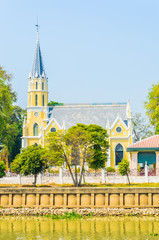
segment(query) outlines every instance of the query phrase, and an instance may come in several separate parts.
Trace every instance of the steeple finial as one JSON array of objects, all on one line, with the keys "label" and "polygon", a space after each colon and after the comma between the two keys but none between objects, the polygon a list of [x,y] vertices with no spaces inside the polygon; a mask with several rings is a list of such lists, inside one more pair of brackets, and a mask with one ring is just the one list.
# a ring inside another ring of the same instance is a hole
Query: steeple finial
[{"label": "steeple finial", "polygon": [[40,26],[38,24],[38,16],[37,18],[37,24],[35,25],[37,29],[37,33],[39,33],[39,30]]}]

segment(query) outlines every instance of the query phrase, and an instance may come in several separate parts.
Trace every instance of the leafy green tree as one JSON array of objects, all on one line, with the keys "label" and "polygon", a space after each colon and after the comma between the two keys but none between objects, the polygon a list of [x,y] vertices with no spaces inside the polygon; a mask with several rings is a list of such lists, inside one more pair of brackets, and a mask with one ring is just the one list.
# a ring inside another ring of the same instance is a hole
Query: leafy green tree
[{"label": "leafy green tree", "polygon": [[145,103],[145,106],[147,110],[147,114],[149,118],[152,125],[154,126],[155,130],[155,134],[159,134],[159,81],[157,84],[152,86],[151,90],[150,90],[148,95],[148,99]]},{"label": "leafy green tree", "polygon": [[148,123],[147,123],[146,119],[143,118],[141,114],[142,113],[135,113],[133,116],[132,122],[133,126],[134,139],[135,143],[136,141],[140,141],[140,139],[142,139],[152,136],[154,134],[154,130],[152,125]]},{"label": "leafy green tree", "polygon": [[20,173],[21,174],[28,175],[33,174],[34,176],[34,180],[33,185],[36,186],[37,176],[40,172],[41,173],[48,167],[45,155],[45,149],[40,146],[33,145],[28,147],[24,149],[23,148],[21,153],[17,155],[12,164],[11,163],[11,168],[12,172]]},{"label": "leafy green tree", "polygon": [[14,91],[12,89],[12,85],[11,87],[10,80],[11,76],[0,66],[0,121],[1,125],[0,130],[0,136],[1,138],[2,134],[6,127],[7,126],[10,114],[11,114],[13,105],[12,105],[16,100],[16,95]]},{"label": "leafy green tree", "polygon": [[14,106],[12,109],[12,111],[8,120],[8,124],[7,124],[5,129],[2,134],[1,138],[1,142],[7,146],[9,153],[9,161],[11,162],[20,151],[21,145],[22,129],[25,112],[23,109],[18,106]]},{"label": "leafy green tree", "polygon": [[48,104],[48,106],[63,106],[65,104],[57,102],[53,101],[50,101]]},{"label": "leafy green tree", "polygon": [[129,165],[129,161],[126,159],[122,159],[122,161],[118,164],[119,166],[118,170],[119,170],[120,175],[124,176],[125,174],[127,177],[129,185],[130,183],[129,174],[130,170]]},{"label": "leafy green tree", "polygon": [[[85,163],[88,163],[89,167],[95,169],[103,168],[107,159],[107,155],[108,143],[107,138],[108,136],[106,130],[101,127],[97,125],[92,125],[78,124],[70,128],[66,132],[61,131],[50,133],[49,134],[47,139],[48,143],[48,157],[50,164],[56,166],[60,166],[66,163],[75,186],[81,186],[82,178],[84,174]],[[78,177],[78,167],[80,164],[81,171]]]},{"label": "leafy green tree", "polygon": [[25,111],[21,108],[13,104],[16,102],[16,95],[14,91],[12,90],[11,81],[11,76],[4,71],[1,66],[0,69],[0,121],[1,125],[0,130],[0,143],[1,143],[7,147],[9,152],[9,161],[12,161],[15,157],[20,151],[21,144],[22,128],[23,122],[23,118]]},{"label": "leafy green tree", "polygon": [[6,166],[4,162],[2,161],[0,161],[0,178],[4,177],[6,174],[5,175]]}]

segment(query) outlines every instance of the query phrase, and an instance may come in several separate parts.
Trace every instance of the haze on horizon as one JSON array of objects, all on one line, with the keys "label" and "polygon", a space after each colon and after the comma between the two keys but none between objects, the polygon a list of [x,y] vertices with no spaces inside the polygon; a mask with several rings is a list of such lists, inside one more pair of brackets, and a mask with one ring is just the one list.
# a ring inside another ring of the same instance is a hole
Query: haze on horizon
[{"label": "haze on horizon", "polygon": [[40,28],[40,42],[45,71],[47,72],[49,84],[49,99],[65,103],[95,103],[118,102],[126,102],[129,98],[133,112],[145,112],[144,102],[153,83],[157,83],[159,78],[159,23],[159,1],[137,0],[130,1],[122,0],[115,0],[111,1],[103,0],[99,1],[93,0],[80,0],[75,1],[71,0],[50,1],[35,0],[22,1],[0,0],[1,8],[0,20],[1,24],[0,63],[9,73],[13,74],[12,85],[18,96],[17,104],[24,108],[27,108],[27,102],[28,76],[31,69],[34,55],[36,40],[36,30],[35,26],[37,17],[38,16]]}]

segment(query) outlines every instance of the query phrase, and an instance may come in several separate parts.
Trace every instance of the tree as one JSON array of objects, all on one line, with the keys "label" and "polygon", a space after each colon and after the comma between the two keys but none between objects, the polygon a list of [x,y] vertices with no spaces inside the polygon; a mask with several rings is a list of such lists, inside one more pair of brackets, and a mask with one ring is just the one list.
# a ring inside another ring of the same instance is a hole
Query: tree
[{"label": "tree", "polygon": [[26,175],[34,174],[34,180],[33,185],[36,186],[37,177],[37,173],[38,174],[44,171],[48,166],[46,160],[45,153],[45,149],[44,149],[40,146],[33,145],[28,147],[24,149],[23,148],[21,153],[17,155],[12,164],[11,163],[11,168],[12,172],[20,173]]},{"label": "tree", "polygon": [[129,174],[130,170],[129,165],[129,161],[126,159],[122,159],[122,160],[119,164],[119,171],[120,175],[124,176],[125,174],[127,177],[129,185],[130,183]]},{"label": "tree", "polygon": [[[78,124],[70,128],[64,132],[60,131],[51,133],[50,132],[47,139],[48,145],[48,154],[49,152],[48,158],[51,165],[55,165],[60,166],[66,163],[75,186],[81,186],[82,178],[84,174],[85,163],[87,162],[90,168],[96,169],[103,168],[107,159],[107,153],[108,145],[107,138],[108,136],[106,130],[101,127],[97,125],[92,125]],[[78,168],[79,164],[81,169],[79,176],[78,175]]]},{"label": "tree", "polygon": [[1,125],[0,130],[0,143],[1,143],[7,147],[9,152],[9,161],[12,161],[16,155],[20,152],[21,143],[22,129],[23,122],[24,110],[21,108],[17,106],[13,105],[16,101],[16,93],[12,90],[11,81],[11,76],[4,71],[1,66],[0,69],[0,121]]},{"label": "tree", "polygon": [[19,152],[20,154],[21,142],[22,132],[23,120],[25,115],[25,111],[21,108],[18,106],[14,106],[12,109],[12,111],[8,120],[8,122],[5,129],[2,133],[1,140],[1,142],[7,146],[9,153],[9,161],[11,162],[15,157]]},{"label": "tree", "polygon": [[6,174],[5,175],[6,166],[4,162],[2,161],[0,161],[0,178],[4,177]]},{"label": "tree", "polygon": [[0,130],[0,138],[2,135],[2,133],[6,127],[9,118],[12,111],[13,104],[16,100],[16,95],[14,91],[12,89],[12,85],[11,87],[10,80],[11,77],[5,70],[4,71],[0,65],[0,121],[1,125]]},{"label": "tree", "polygon": [[150,90],[148,95],[148,99],[145,103],[145,106],[147,110],[147,114],[149,118],[152,125],[154,126],[155,130],[155,134],[159,134],[159,81],[157,84],[152,86],[151,90]]},{"label": "tree", "polygon": [[53,101],[50,101],[48,104],[48,106],[63,106],[65,104],[57,102]]},{"label": "tree", "polygon": [[134,139],[135,143],[136,141],[140,141],[140,139],[142,139],[152,136],[154,134],[154,130],[152,125],[146,122],[146,120],[142,117],[141,113],[135,113],[133,116],[132,122],[133,126]]}]

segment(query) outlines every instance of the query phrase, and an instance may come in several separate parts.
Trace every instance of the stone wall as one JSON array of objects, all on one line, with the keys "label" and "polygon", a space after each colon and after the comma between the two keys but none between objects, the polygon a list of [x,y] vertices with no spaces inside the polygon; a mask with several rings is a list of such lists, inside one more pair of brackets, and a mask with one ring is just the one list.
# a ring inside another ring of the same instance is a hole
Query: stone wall
[{"label": "stone wall", "polygon": [[64,208],[62,209],[71,208],[140,208],[155,207],[159,207],[159,188],[85,188],[53,188],[0,188],[0,206],[5,207],[41,207]]}]

